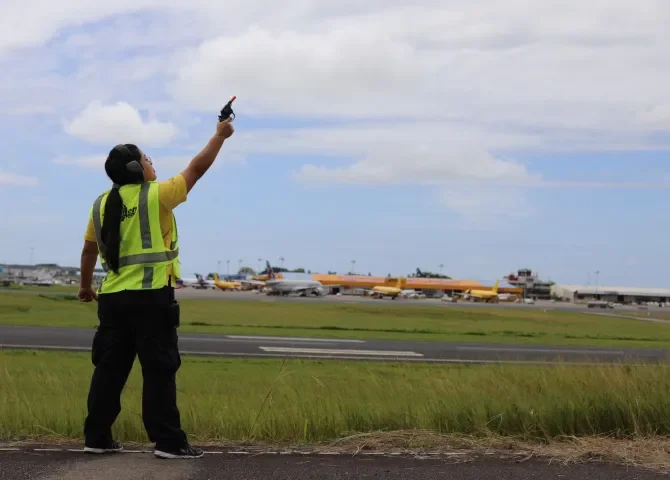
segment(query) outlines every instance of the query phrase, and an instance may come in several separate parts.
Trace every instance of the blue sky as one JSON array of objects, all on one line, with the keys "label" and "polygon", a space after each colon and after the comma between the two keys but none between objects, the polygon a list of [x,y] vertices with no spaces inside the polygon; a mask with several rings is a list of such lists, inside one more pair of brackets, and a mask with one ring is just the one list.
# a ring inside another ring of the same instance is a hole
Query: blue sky
[{"label": "blue sky", "polygon": [[666,287],[670,261],[665,253],[669,230],[664,215],[669,196],[670,96],[667,92],[670,6],[659,0],[642,0],[634,6],[623,0],[590,3],[514,1],[503,6],[493,1],[419,1],[407,6],[396,0],[360,2],[307,2],[289,0],[280,7],[258,0],[214,5],[198,0],[186,6],[175,1],[139,0],[95,3],[71,0],[40,6],[40,16],[26,15],[40,2],[25,0],[20,8],[0,5],[0,16],[16,26],[0,34],[0,203],[0,262],[27,263],[34,246],[34,261],[77,265],[90,204],[110,184],[102,168],[106,154],[115,143],[135,142],[151,156],[161,179],[178,173],[213,135],[218,111],[231,95],[237,95],[235,133],[225,144],[216,163],[176,213],[180,227],[183,273],[214,271],[218,261],[257,267],[257,258],[313,270],[347,272],[353,259],[359,272],[383,275],[439,269],[454,277],[488,282],[526,266],[560,283],[580,283],[599,269],[602,284]]}]

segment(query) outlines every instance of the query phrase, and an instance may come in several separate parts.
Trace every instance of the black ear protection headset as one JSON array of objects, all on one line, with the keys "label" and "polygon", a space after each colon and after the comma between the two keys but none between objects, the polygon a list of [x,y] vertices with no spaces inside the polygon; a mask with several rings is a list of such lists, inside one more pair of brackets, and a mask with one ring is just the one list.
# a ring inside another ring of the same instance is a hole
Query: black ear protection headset
[{"label": "black ear protection headset", "polygon": [[[143,179],[144,177],[144,169],[140,162],[134,160],[127,163],[126,166],[126,170],[138,176]],[[120,144],[112,148],[126,157],[126,158],[130,157],[131,153],[127,147],[123,144]]]}]

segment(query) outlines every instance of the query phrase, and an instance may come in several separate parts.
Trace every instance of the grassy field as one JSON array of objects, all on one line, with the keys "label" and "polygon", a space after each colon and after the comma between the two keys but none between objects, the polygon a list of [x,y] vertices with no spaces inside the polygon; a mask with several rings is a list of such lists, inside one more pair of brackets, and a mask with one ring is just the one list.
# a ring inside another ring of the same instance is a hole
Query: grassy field
[{"label": "grassy field", "polygon": [[[582,367],[560,365],[552,367],[488,366],[483,367],[345,363],[290,360],[236,360],[185,358],[178,376],[178,400],[185,430],[198,442],[239,442],[306,443],[337,439],[358,433],[419,429],[445,434],[464,434],[476,436],[500,435],[526,439],[549,440],[563,436],[649,436],[670,434],[670,367],[620,366]],[[70,353],[1,351],[0,359],[0,440],[7,441],[43,436],[65,439],[81,439],[87,392],[92,368],[89,355]],[[122,441],[148,442],[141,420],[141,371],[137,362],[122,398],[123,410],[115,425],[115,435]]]},{"label": "grassy field", "polygon": [[[670,346],[670,325],[659,324],[570,312],[546,311],[535,309],[481,309],[450,307],[430,307],[325,303],[296,303],[200,299],[196,300],[182,300],[182,332],[300,336],[343,338],[374,338],[378,339],[541,344],[550,345],[578,345],[664,347]],[[0,325],[17,325],[75,327],[94,327],[97,323],[95,303],[80,304],[73,293],[53,293],[45,294],[0,293]]]},{"label": "grassy field", "polygon": [[78,285],[53,285],[49,287],[37,286],[25,286],[16,284],[12,284],[7,287],[0,287],[0,293],[5,292],[38,292],[47,294],[50,293],[69,293],[76,294],[79,288]]}]

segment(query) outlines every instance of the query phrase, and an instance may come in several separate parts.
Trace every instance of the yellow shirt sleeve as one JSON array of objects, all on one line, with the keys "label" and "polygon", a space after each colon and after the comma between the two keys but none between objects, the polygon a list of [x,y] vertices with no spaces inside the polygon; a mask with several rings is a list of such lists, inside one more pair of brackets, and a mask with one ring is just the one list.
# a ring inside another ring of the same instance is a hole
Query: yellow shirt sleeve
[{"label": "yellow shirt sleeve", "polygon": [[89,214],[88,222],[85,234],[84,235],[84,239],[87,241],[96,242],[97,240],[95,234],[94,226],[93,223],[92,218]]},{"label": "yellow shirt sleeve", "polygon": [[169,179],[161,182],[159,182],[159,201],[164,208],[170,211],[177,207],[179,205],[187,200],[187,187],[185,178],[181,173]]}]

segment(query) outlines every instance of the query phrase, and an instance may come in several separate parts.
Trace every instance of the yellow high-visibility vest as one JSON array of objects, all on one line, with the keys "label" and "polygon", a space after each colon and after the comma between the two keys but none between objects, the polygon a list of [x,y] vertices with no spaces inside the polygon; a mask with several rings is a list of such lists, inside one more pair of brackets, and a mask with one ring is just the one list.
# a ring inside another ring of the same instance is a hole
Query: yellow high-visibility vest
[{"label": "yellow high-visibility vest", "polygon": [[104,261],[102,254],[106,248],[102,239],[102,229],[106,201],[110,190],[105,192],[97,198],[90,212],[93,222],[101,265],[107,274],[97,292],[101,294],[112,293],[124,290],[139,290],[160,289],[167,285],[167,266],[172,265],[172,281],[180,276],[178,255],[179,251],[177,226],[174,214],[172,216],[173,225],[172,240],[169,248],[165,247],[161,231],[160,221],[159,182],[151,181],[140,184],[132,184],[121,186],[119,192],[123,202],[120,231],[120,245],[119,274],[114,273]]}]

